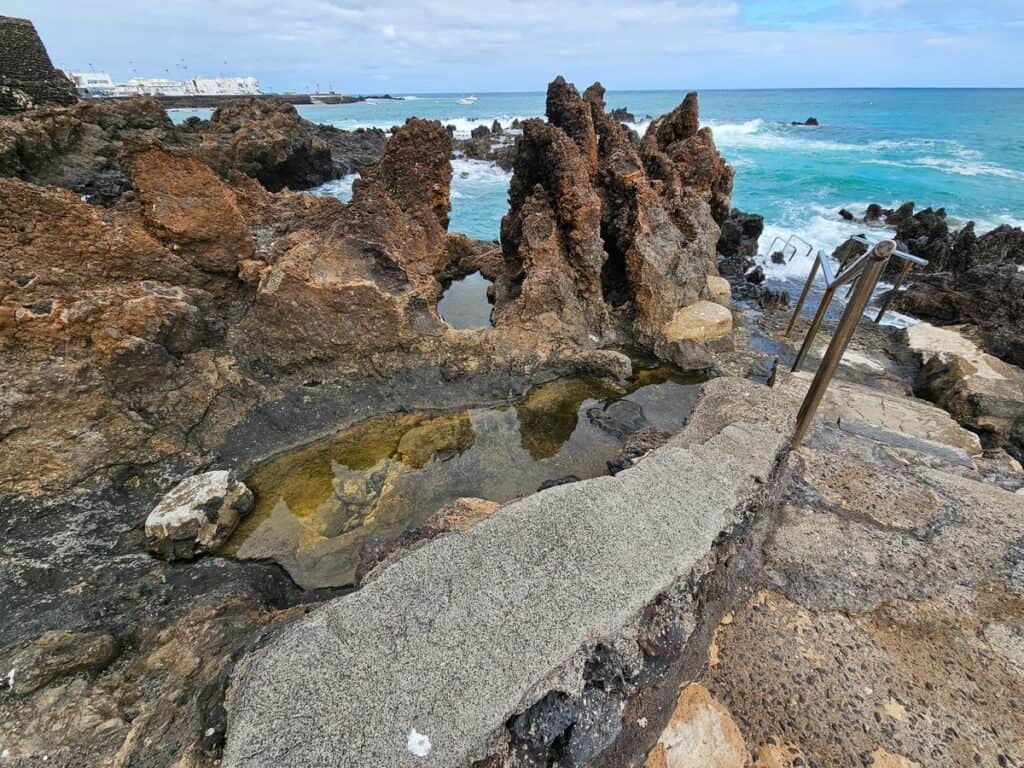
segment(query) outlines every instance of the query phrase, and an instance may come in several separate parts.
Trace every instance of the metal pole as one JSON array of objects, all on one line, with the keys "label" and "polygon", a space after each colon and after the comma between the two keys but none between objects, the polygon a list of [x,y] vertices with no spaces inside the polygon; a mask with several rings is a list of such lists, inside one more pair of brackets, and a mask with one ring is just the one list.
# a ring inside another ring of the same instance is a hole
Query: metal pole
[{"label": "metal pole", "polygon": [[912,262],[906,261],[890,292],[886,296],[878,313],[874,321],[878,325],[887,310],[894,296],[913,267]]},{"label": "metal pole", "polygon": [[809,327],[803,343],[795,360],[791,368],[791,372],[797,372],[800,368],[804,360],[810,349],[814,339],[823,321],[838,286],[834,284],[830,284],[824,293],[821,302]]},{"label": "metal pole", "polygon": [[800,445],[811,425],[813,418],[871,296],[883,269],[895,249],[895,242],[883,241],[875,246],[868,262],[856,283],[854,292],[844,312],[798,413],[796,431],[792,444],[794,448]]},{"label": "metal pole", "polygon": [[784,334],[785,337],[789,338],[801,311],[817,273],[819,265],[819,260],[815,258],[812,269],[799,297],[795,310]]}]

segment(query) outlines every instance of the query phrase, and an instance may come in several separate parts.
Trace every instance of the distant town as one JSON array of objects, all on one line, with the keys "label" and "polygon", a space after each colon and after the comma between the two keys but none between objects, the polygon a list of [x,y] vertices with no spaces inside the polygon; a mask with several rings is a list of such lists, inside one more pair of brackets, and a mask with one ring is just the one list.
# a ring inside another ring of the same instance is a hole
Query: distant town
[{"label": "distant town", "polygon": [[258,82],[254,77],[196,77],[181,81],[165,78],[132,77],[128,82],[117,83],[109,74],[102,72],[76,72],[66,71],[67,75],[74,83],[80,94],[95,97],[174,96],[240,96],[261,94]]}]

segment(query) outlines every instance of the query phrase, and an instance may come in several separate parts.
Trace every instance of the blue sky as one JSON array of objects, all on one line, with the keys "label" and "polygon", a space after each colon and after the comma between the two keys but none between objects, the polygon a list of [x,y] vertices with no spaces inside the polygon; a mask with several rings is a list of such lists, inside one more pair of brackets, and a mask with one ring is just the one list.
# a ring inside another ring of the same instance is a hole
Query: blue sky
[{"label": "blue sky", "polygon": [[430,0],[160,0],[4,0],[2,13],[34,19],[57,66],[107,71],[118,79],[132,76],[255,75],[265,90],[304,90],[318,86],[352,93],[523,90],[541,90],[556,73],[576,82],[602,81],[609,89],[906,86],[1024,86],[1024,0],[720,0],[567,0]]}]

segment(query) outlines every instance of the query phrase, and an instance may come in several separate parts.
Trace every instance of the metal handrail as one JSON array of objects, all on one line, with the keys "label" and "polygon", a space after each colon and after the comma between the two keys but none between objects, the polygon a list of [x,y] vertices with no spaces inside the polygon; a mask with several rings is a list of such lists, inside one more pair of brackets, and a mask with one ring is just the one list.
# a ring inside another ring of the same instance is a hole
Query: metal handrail
[{"label": "metal handrail", "polygon": [[[840,264],[838,272],[833,276],[829,258],[820,248],[813,264],[784,335],[790,337],[820,266],[826,281],[826,290],[808,332],[808,336],[793,366],[793,371],[798,370],[809,347],[808,340],[816,334],[837,288],[841,285],[848,282],[863,268],[867,254],[876,246],[861,234],[850,238],[867,246],[869,250],[860,256]],[[876,324],[880,323],[895,295],[914,266],[927,266],[927,260],[896,249],[894,241],[881,241],[893,243],[892,256],[904,261],[904,265],[891,290],[886,296],[874,320]],[[845,297],[849,299],[854,289],[852,282]]]},{"label": "metal handrail", "polygon": [[[893,256],[905,262],[893,286],[884,299],[874,322],[879,324],[894,297],[914,266],[927,266],[929,261],[900,250],[893,250]],[[870,241],[863,235],[853,237],[859,242],[871,247]]]},{"label": "metal handrail", "polygon": [[[883,269],[895,251],[895,243],[889,239],[875,245],[867,252],[854,260],[833,279],[828,280],[828,287],[792,369],[797,371],[816,334],[837,287],[858,278],[852,283],[853,291],[798,413],[796,430],[792,444],[795,448],[802,442],[858,323],[873,293]],[[820,263],[827,279],[831,271],[828,265],[828,257],[820,249],[801,298],[802,305]],[[790,330],[795,321],[796,313],[790,324]]]},{"label": "metal handrail", "polygon": [[781,251],[783,254],[784,259],[785,257],[785,251],[787,247],[793,249],[793,254],[790,259],[797,254],[796,247],[789,243],[789,239],[783,240],[782,236],[776,235],[770,243],[766,252],[770,258],[770,256],[776,243],[781,241],[782,245]]},{"label": "metal handrail", "polygon": [[[797,240],[808,248],[804,256],[810,256],[814,249],[813,245],[794,233],[792,233],[786,241],[788,243],[793,240]],[[794,248],[794,255],[791,259],[796,257],[796,250],[795,246],[791,246]]]}]

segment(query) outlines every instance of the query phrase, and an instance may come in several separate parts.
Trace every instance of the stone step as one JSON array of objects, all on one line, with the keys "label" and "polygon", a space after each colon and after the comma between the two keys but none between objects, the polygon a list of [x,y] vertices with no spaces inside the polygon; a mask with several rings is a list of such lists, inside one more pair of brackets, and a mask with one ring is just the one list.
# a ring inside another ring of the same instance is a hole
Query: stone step
[{"label": "stone step", "polygon": [[[972,456],[981,455],[982,447],[977,435],[962,427],[945,411],[925,401],[912,397],[898,395],[835,378],[830,384],[816,414],[817,419],[837,423],[843,420],[869,425],[916,438],[957,448]],[[802,371],[792,374],[784,373],[777,376],[775,389],[797,400],[802,400],[814,376],[813,372]]]}]

